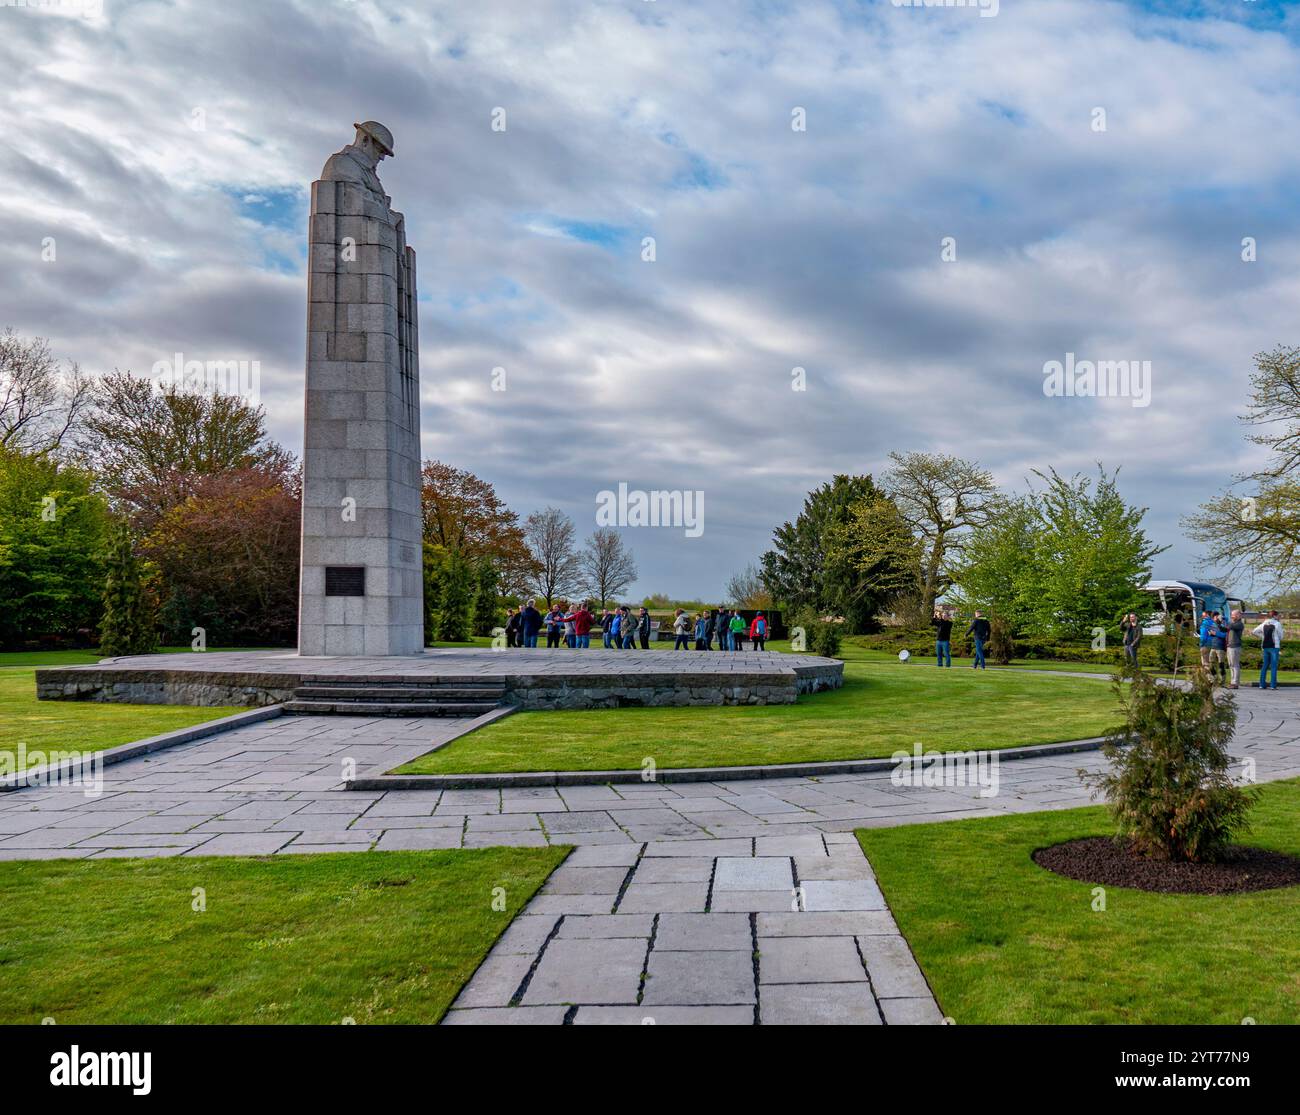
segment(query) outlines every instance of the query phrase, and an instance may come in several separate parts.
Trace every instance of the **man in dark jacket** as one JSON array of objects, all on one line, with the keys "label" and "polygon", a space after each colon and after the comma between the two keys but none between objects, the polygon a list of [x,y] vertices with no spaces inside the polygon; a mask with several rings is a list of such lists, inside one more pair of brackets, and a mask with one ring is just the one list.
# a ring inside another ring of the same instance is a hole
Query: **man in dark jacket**
[{"label": "man in dark jacket", "polygon": [[714,630],[718,638],[719,650],[725,651],[730,649],[729,630],[730,615],[726,608],[719,608],[715,616]]},{"label": "man in dark jacket", "polygon": [[647,608],[643,606],[640,610],[637,626],[640,642],[641,649],[645,650],[649,650],[649,641],[651,629],[651,618]]},{"label": "man in dark jacket", "polygon": [[1142,626],[1135,614],[1129,613],[1120,624],[1121,628],[1124,652],[1129,663],[1136,669],[1138,665],[1138,651],[1143,635]]},{"label": "man in dark jacket", "polygon": [[991,626],[988,620],[984,618],[981,611],[977,610],[973,613],[975,617],[965,633],[974,639],[974,652],[975,658],[972,669],[986,669],[984,650],[985,645],[991,634]]},{"label": "man in dark jacket", "polygon": [[535,648],[540,630],[543,624],[543,618],[540,612],[535,606],[534,601],[529,599],[520,614],[520,633],[522,637],[522,645],[527,648]]},{"label": "man in dark jacket", "polygon": [[951,668],[951,631],[953,622],[950,614],[942,609],[937,609],[930,623],[935,629],[937,666]]}]

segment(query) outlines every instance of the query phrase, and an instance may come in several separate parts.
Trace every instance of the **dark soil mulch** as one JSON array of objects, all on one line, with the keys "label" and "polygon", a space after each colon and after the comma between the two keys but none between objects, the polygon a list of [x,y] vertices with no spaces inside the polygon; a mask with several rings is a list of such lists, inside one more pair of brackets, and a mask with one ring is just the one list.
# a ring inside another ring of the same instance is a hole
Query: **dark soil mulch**
[{"label": "dark soil mulch", "polygon": [[1155,860],[1132,852],[1109,837],[1094,837],[1070,841],[1035,851],[1031,857],[1040,867],[1075,880],[1161,893],[1217,895],[1260,891],[1300,885],[1300,858],[1258,848],[1242,846],[1231,846],[1224,860],[1214,863],[1189,863]]}]

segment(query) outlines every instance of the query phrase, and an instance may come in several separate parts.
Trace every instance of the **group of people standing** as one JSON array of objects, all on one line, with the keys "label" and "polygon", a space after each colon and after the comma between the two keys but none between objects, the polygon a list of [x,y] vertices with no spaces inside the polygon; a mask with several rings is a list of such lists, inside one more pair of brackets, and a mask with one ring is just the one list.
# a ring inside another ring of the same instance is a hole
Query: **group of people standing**
[{"label": "group of people standing", "polygon": [[[589,648],[592,628],[599,622],[605,649],[649,649],[652,626],[649,610],[643,606],[634,614],[632,606],[604,609],[598,622],[586,601],[570,611],[556,604],[549,607],[545,613],[538,609],[535,600],[530,599],[521,607],[509,609],[505,629],[507,647],[536,648],[544,628],[547,648],[565,646],[571,649]],[[674,649],[688,649],[694,636],[694,650],[713,650],[715,639],[719,650],[742,651],[748,638],[754,650],[764,650],[769,631],[768,621],[761,610],[748,623],[739,612],[723,608],[702,611],[693,617],[679,607],[673,619]]]},{"label": "group of people standing", "polygon": [[[1245,628],[1242,611],[1233,609],[1226,620],[1220,611],[1209,612],[1203,616],[1198,633],[1201,666],[1222,685],[1227,680],[1229,689],[1238,689],[1240,681],[1242,640]],[[1252,631],[1252,635],[1261,639],[1262,657],[1258,688],[1277,690],[1277,675],[1282,639],[1284,632],[1278,612],[1274,610]]]},{"label": "group of people standing", "polygon": [[[1235,690],[1240,686],[1242,642],[1245,626],[1242,610],[1234,609],[1226,619],[1221,611],[1206,612],[1201,621],[1198,634],[1201,666],[1221,684]],[[1277,689],[1277,675],[1284,627],[1275,609],[1251,633],[1262,640],[1262,661],[1258,688]],[[938,667],[951,667],[951,635],[955,614],[951,609],[937,608],[931,622],[936,632],[936,658]],[[1143,635],[1143,625],[1136,614],[1130,612],[1120,623],[1124,655],[1133,668],[1138,666],[1138,653]],[[974,668],[986,668],[984,648],[991,634],[990,622],[977,610],[965,634],[971,637],[974,645]]]},{"label": "group of people standing", "polygon": [[[951,668],[951,632],[957,615],[953,609],[941,607],[936,609],[930,623],[935,630],[937,666],[941,668]],[[964,633],[972,639],[974,648],[974,661],[971,668],[978,669],[986,669],[985,648],[991,636],[991,624],[983,615],[981,611],[975,610],[973,619]]]},{"label": "group of people standing", "polygon": [[590,646],[590,633],[594,618],[585,601],[570,612],[556,605],[550,606],[544,616],[536,606],[535,600],[529,599],[522,607],[509,609],[505,629],[507,647],[537,647],[541,631],[545,628],[548,648],[559,647],[561,639],[568,648],[584,648]]},{"label": "group of people standing", "polygon": [[719,650],[737,651],[744,650],[746,638],[751,641],[753,650],[763,651],[769,633],[768,622],[763,612],[759,611],[748,624],[739,612],[722,608],[702,611],[692,619],[684,609],[678,609],[674,619],[675,649],[687,649],[693,626],[696,650],[712,650],[716,638]]}]

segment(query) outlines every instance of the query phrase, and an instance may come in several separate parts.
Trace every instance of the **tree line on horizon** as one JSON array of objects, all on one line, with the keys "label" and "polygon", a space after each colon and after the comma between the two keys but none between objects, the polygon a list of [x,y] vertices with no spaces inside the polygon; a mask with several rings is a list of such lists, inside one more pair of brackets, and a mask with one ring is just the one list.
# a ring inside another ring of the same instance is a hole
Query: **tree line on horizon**
[{"label": "tree line on horizon", "polygon": [[[942,453],[894,453],[878,483],[871,475],[838,475],[808,494],[798,517],[774,530],[772,547],[745,573],[749,586],[788,608],[839,620],[849,633],[874,633],[886,613],[906,626],[926,627],[938,602],[990,613],[998,641],[1022,638],[1064,642],[1090,639],[1098,626],[1113,633],[1124,614],[1151,610],[1141,590],[1150,577],[1152,560],[1168,547],[1156,545],[1142,528],[1147,509],[1128,504],[1119,490],[1119,468],[1109,472],[1099,462],[1095,477],[1034,469],[1023,491],[1004,492],[979,464]],[[1249,403],[1242,420],[1254,429],[1247,439],[1269,451],[1263,469],[1234,478],[1229,487],[1182,521],[1190,537],[1205,546],[1204,568],[1209,579],[1244,580],[1251,593],[1280,609],[1300,607],[1300,349],[1280,347],[1256,355]]]},{"label": "tree line on horizon", "polygon": [[[10,329],[0,335],[0,648],[98,644],[107,654],[140,653],[158,645],[190,645],[197,627],[207,645],[292,645],[296,644],[302,491],[299,460],[267,435],[264,410],[232,395],[189,391],[119,371],[93,380],[55,358],[43,338],[25,339]],[[607,599],[624,590],[636,577],[635,561],[617,531],[599,528],[579,547],[572,521],[556,508],[544,508],[521,521],[485,480],[438,461],[426,461],[421,469],[427,638],[452,640],[492,631],[504,601],[531,592],[550,600],[566,592],[589,590]]]},{"label": "tree line on horizon", "polygon": [[[94,380],[55,359],[44,339],[25,339],[10,329],[0,335],[0,647],[107,643],[117,654],[162,643],[183,646],[200,627],[210,645],[291,645],[296,641],[301,507],[300,462],[267,435],[264,411],[234,396],[190,392],[118,371]],[[1036,469],[1022,491],[1002,491],[979,464],[943,454],[895,452],[882,475],[837,475],[808,494],[798,517],[775,528],[771,548],[727,581],[727,604],[839,618],[848,633],[871,632],[885,615],[923,627],[937,601],[986,610],[1017,637],[1077,639],[1141,606],[1140,589],[1160,548],[1143,531],[1144,509],[1128,504],[1119,491],[1119,469],[1069,477]],[[492,632],[504,605],[531,595],[548,604],[587,597],[598,604],[615,601],[638,577],[634,558],[618,531],[602,526],[580,544],[573,520],[557,507],[542,508],[522,519],[498,497],[492,483],[444,462],[426,461],[421,472],[427,638],[454,641]],[[1294,597],[1300,527],[1300,350],[1279,348],[1257,356],[1249,411],[1250,440],[1271,452],[1264,470],[1242,477],[1184,522],[1217,568],[1266,586],[1283,605]],[[663,608],[682,602],[652,596]]]}]

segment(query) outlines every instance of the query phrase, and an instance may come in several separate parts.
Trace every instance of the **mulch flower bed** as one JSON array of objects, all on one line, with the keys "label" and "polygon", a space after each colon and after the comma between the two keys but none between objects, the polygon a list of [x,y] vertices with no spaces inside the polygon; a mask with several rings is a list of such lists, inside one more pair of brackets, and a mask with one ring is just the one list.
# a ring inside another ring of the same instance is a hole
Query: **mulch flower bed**
[{"label": "mulch flower bed", "polygon": [[1070,841],[1035,851],[1031,857],[1041,867],[1074,880],[1161,893],[1216,895],[1252,892],[1300,885],[1300,858],[1277,852],[1246,846],[1232,846],[1222,861],[1213,863],[1191,863],[1156,860],[1132,852],[1125,846],[1108,837],[1094,837]]}]

